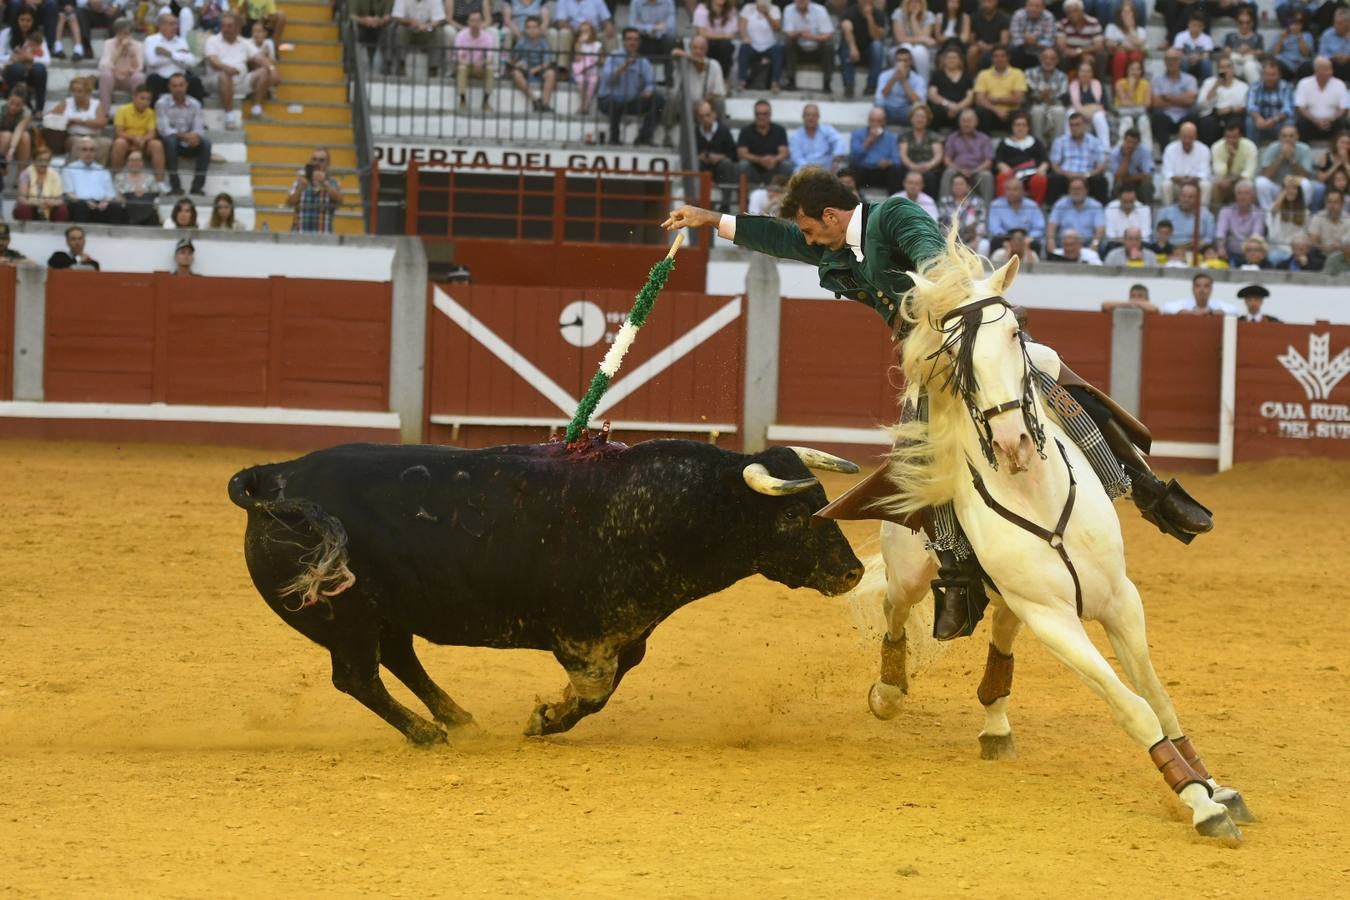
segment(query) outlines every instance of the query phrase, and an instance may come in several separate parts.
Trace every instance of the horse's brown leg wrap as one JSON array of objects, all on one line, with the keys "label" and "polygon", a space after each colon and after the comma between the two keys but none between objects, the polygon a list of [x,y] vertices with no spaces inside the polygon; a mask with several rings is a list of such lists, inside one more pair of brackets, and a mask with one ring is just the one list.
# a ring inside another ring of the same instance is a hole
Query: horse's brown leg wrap
[{"label": "horse's brown leg wrap", "polygon": [[892,641],[888,634],[882,637],[881,662],[880,680],[885,684],[899,687],[903,693],[907,693],[908,688],[906,667],[906,638],[903,632],[898,640]]},{"label": "horse's brown leg wrap", "polygon": [[1172,741],[1165,738],[1149,748],[1150,758],[1163,776],[1169,788],[1178,793],[1191,784],[1200,784],[1209,793],[1210,787],[1188,764]]},{"label": "horse's brown leg wrap", "polygon": [[1192,770],[1200,777],[1207,780],[1212,777],[1202,761],[1192,743],[1188,737],[1183,736],[1172,741],[1182,757]]},{"label": "horse's brown leg wrap", "polygon": [[977,696],[981,704],[987,707],[999,699],[1010,695],[1014,666],[1014,658],[1012,654],[1003,654],[990,642],[983,678],[977,690]]}]

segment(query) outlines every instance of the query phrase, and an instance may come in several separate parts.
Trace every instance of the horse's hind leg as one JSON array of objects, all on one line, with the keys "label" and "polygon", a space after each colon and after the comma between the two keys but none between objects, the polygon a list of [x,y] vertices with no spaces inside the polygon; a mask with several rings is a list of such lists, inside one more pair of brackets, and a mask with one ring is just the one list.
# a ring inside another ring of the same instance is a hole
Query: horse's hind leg
[{"label": "horse's hind leg", "polygon": [[1013,676],[1013,644],[1022,622],[1008,609],[1006,602],[996,601],[991,624],[991,640],[984,674],[976,694],[985,711],[985,724],[979,736],[981,758],[989,760],[1013,758],[1016,754],[1007,711]]},{"label": "horse's hind leg", "polygon": [[379,648],[380,662],[412,692],[432,713],[435,720],[450,728],[456,728],[473,723],[473,716],[461,707],[433,681],[420,662],[414,650],[412,633],[385,622],[381,628]]},{"label": "horse's hind leg", "polygon": [[906,625],[912,608],[923,598],[935,573],[935,562],[925,547],[923,537],[893,523],[884,523],[881,527],[881,541],[887,581],[884,604],[887,632],[882,639],[879,677],[868,691],[869,710],[879,719],[890,720],[899,713],[908,690],[909,652],[906,636]]},{"label": "horse's hind leg", "polygon": [[1193,824],[1198,832],[1207,836],[1237,839],[1240,833],[1229,817],[1226,808],[1210,798],[1208,786],[1192,774],[1172,742],[1167,739],[1161,723],[1147,701],[1130,691],[1091,641],[1076,617],[1071,604],[1053,607],[1018,602],[1020,617],[1041,643],[1107,701],[1118,724],[1138,743],[1147,749],[1169,785],[1192,810]]},{"label": "horse's hind leg", "polygon": [[1157,715],[1168,739],[1175,745],[1188,765],[1209,784],[1215,800],[1223,804],[1235,822],[1243,825],[1256,820],[1237,791],[1220,785],[1208,771],[1191,741],[1183,733],[1173,704],[1154,668],[1147,640],[1143,609],[1135,586],[1127,581],[1109,615],[1103,618],[1102,623],[1114,651],[1126,675]]}]

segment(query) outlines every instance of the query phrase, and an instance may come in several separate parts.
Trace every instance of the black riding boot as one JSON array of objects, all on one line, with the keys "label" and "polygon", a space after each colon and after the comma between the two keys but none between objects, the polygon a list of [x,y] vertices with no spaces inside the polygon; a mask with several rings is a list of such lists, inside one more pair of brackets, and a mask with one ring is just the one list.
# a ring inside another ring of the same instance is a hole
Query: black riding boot
[{"label": "black riding boot", "polygon": [[960,560],[952,550],[935,550],[939,564],[938,576],[931,584],[935,605],[933,636],[940,641],[947,641],[972,634],[989,602],[984,586],[982,570],[974,556]]},{"label": "black riding boot", "polygon": [[1213,526],[1212,512],[1193,498],[1173,479],[1165,483],[1156,476],[1118,423],[1113,420],[1100,427],[1108,445],[1132,480],[1131,498],[1146,520],[1154,524],[1162,531],[1188,544],[1198,535],[1210,531]]}]

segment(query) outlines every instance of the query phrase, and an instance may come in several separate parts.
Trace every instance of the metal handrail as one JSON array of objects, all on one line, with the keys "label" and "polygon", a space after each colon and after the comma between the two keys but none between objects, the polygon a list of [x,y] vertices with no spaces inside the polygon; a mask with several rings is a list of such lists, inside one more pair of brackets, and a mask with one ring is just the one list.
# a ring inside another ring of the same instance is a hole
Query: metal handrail
[{"label": "metal handrail", "polygon": [[378,174],[375,162],[367,86],[370,82],[369,62],[358,41],[354,25],[348,11],[345,0],[338,0],[334,7],[334,13],[337,17],[343,52],[343,66],[346,79],[346,91],[351,108],[364,220],[371,223],[371,233],[375,233],[378,216],[378,199],[379,193]]}]

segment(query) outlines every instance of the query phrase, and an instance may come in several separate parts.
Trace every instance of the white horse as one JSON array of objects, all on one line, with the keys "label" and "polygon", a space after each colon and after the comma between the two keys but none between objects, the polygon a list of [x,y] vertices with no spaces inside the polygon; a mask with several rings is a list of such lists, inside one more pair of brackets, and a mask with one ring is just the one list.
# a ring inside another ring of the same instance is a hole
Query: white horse
[{"label": "white horse", "polygon": [[[1009,305],[1003,299],[1019,270],[1016,257],[987,277],[983,260],[951,236],[946,254],[916,275],[909,313],[915,324],[904,345],[904,374],[911,402],[926,388],[929,419],[897,425],[889,473],[901,488],[888,510],[899,515],[950,500],[985,573],[994,586],[991,645],[978,696],[986,711],[980,754],[989,760],[1013,755],[1012,730],[1007,716],[1015,638],[1022,624],[1108,703],[1117,722],[1150,756],[1168,784],[1191,809],[1194,828],[1204,836],[1240,840],[1236,822],[1254,821],[1239,794],[1211,777],[1179,724],[1176,712],[1151,662],[1140,595],[1125,571],[1122,535],[1113,505],[1078,446],[1064,432],[1031,375],[1030,366],[1057,375],[1060,360],[1050,349],[1025,342]],[[882,525],[882,549],[887,581],[885,608],[890,631],[883,643],[881,677],[870,690],[869,706],[880,719],[895,716],[907,689],[906,628],[916,630],[910,611],[926,595],[937,565],[921,538],[900,525]],[[1084,620],[1100,621],[1136,694],[1127,687],[1085,633]]]}]

